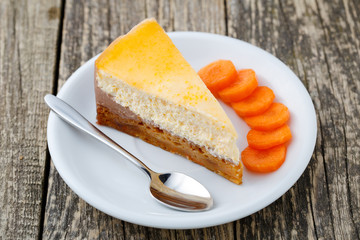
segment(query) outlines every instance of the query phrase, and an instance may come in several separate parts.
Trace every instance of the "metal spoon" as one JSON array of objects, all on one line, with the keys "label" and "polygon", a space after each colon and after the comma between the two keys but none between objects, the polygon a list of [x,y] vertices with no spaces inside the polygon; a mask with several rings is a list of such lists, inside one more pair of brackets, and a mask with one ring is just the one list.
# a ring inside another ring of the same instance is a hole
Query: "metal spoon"
[{"label": "metal spoon", "polygon": [[202,211],[210,209],[213,205],[213,200],[210,194],[204,186],[192,178],[184,174],[175,172],[169,173],[159,173],[155,172],[148,167],[141,161],[119,145],[103,133],[86,119],[72,107],[62,100],[53,95],[47,94],[44,99],[48,106],[59,116],[65,121],[89,134],[119,153],[136,166],[145,172],[150,179],[150,191],[153,197],[161,203],[171,208],[184,211]]}]

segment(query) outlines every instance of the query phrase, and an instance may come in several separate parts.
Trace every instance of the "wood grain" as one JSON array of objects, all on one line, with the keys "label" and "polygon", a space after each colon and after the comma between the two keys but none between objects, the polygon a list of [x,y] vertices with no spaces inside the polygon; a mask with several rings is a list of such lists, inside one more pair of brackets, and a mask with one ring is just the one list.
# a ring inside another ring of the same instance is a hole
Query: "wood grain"
[{"label": "wood grain", "polygon": [[[360,5],[358,0],[303,0],[297,1],[263,0],[259,1],[243,0],[118,0],[84,0],[20,1],[6,0],[0,2],[0,121],[0,239],[32,239],[36,238],[53,239],[360,239],[360,149],[359,145],[360,133]],[[172,230],[150,228],[115,219],[95,209],[78,197],[63,181],[52,164],[48,167],[46,144],[46,124],[48,111],[43,102],[43,97],[47,92],[58,91],[72,73],[90,58],[103,50],[114,39],[148,16],[155,17],[166,31],[201,31],[222,34],[247,41],[268,51],[279,58],[293,70],[309,91],[317,113],[318,129],[317,143],[310,164],[299,180],[286,194],[266,208],[246,218],[230,223],[202,229]]]},{"label": "wood grain", "polygon": [[[62,238],[67,235],[82,238],[102,238],[115,237],[129,239],[274,239],[282,238],[290,239],[355,239],[359,237],[359,165],[356,161],[359,154],[357,139],[359,135],[358,123],[359,111],[359,81],[355,81],[359,71],[359,10],[354,2],[339,2],[303,1],[294,3],[290,1],[215,1],[211,3],[203,1],[149,1],[112,2],[104,9],[93,3],[68,3],[64,23],[64,37],[66,43],[62,44],[60,71],[60,86],[78,66],[104,47],[113,39],[129,30],[133,25],[146,17],[155,17],[167,31],[194,30],[226,34],[247,41],[272,53],[288,64],[300,78],[309,91],[318,113],[318,140],[311,163],[301,178],[286,194],[273,204],[259,212],[238,221],[210,228],[189,230],[169,230],[148,228],[114,219],[90,207],[70,191],[59,177],[53,167],[51,169],[46,219],[44,227],[44,237]],[[75,58],[71,50],[73,44],[79,44],[80,50]],[[93,27],[101,25],[102,35],[94,34]],[[73,8],[74,4],[79,4],[84,14],[78,14]],[[70,22],[78,24],[76,33],[71,32]],[[60,189],[66,199],[61,198],[54,193]],[[92,20],[86,19],[86,12],[91,12]],[[101,18],[101,11],[108,14],[108,18]],[[329,16],[336,16],[338,21],[330,21]]]},{"label": "wood grain", "polygon": [[59,9],[60,1],[0,1],[0,8],[0,113],[0,210],[0,239],[29,239],[36,238],[39,234],[41,223],[42,197],[44,185],[44,172],[46,160],[46,125],[48,110],[42,101],[45,94],[51,92],[53,87],[56,57],[56,45],[59,21]]},{"label": "wood grain", "polygon": [[[355,160],[359,157],[359,89],[359,82],[357,78],[360,66],[359,41],[359,4],[351,1],[294,1],[264,2],[258,5],[251,1],[228,1],[229,9],[229,31],[230,35],[255,44],[272,53],[290,66],[303,82],[312,97],[318,116],[318,139],[314,154],[310,164],[306,171],[294,187],[278,201],[267,208],[253,215],[238,222],[239,237],[274,236],[281,238],[359,239],[359,176],[360,172],[359,162]],[[257,221],[257,229],[250,225],[252,221]]]}]

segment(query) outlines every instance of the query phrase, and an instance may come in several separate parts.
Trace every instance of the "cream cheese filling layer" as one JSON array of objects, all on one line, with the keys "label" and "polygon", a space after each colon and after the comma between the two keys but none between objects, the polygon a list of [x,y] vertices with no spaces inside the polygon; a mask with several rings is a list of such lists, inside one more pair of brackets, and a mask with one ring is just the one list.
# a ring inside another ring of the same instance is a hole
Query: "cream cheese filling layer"
[{"label": "cream cheese filling layer", "polygon": [[144,92],[133,87],[121,80],[108,74],[101,70],[97,70],[101,73],[101,79],[97,71],[96,78],[99,88],[103,91],[112,96],[115,101],[122,106],[127,107],[145,121],[154,124],[161,129],[170,132],[170,133],[185,139],[199,146],[204,146],[208,152],[215,156],[237,164],[239,163],[239,151],[236,145],[236,136],[232,131],[228,131],[223,123],[208,114],[199,112],[191,106],[182,106]]}]

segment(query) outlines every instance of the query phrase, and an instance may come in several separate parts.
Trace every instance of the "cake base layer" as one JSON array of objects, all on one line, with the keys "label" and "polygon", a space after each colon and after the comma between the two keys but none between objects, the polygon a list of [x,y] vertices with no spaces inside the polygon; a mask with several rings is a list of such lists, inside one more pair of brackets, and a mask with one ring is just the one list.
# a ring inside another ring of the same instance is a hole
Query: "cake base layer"
[{"label": "cake base layer", "polygon": [[162,130],[157,127],[150,124],[146,123],[127,108],[121,106],[114,101],[109,96],[96,86],[95,89],[97,104],[97,118],[98,124],[108,126],[143,140],[149,143],[159,147],[167,151],[183,156],[196,163],[203,166],[216,173],[237,184],[242,184],[242,164],[236,165],[223,159],[219,159],[208,152],[204,147],[198,146],[184,139],[173,135],[166,131]]}]

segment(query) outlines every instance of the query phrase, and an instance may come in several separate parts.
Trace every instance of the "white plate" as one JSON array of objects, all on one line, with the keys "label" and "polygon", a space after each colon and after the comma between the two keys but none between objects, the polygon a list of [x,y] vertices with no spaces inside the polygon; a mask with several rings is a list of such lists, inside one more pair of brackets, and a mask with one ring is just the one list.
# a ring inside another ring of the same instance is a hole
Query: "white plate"
[{"label": "white plate", "polygon": [[[142,141],[107,127],[99,127],[108,135],[146,163],[156,171],[177,171],[186,173],[204,184],[214,198],[214,208],[210,211],[195,213],[182,212],[169,209],[156,202],[150,195],[148,189],[148,180],[143,173],[105,146],[62,121],[55,114],[50,113],[48,123],[48,142],[51,155],[56,168],[69,187],[82,198],[96,208],[114,217],[137,224],[153,227],[179,229],[208,227],[225,223],[245,217],[269,205],[281,196],[294,184],[304,171],[311,157],[315,145],[317,128],[314,107],[306,90],[299,79],[288,67],[275,57],[261,49],[239,40],[213,34],[192,32],[176,32],[168,34],[187,60],[196,70],[217,59],[231,59],[238,69],[251,68],[255,70],[260,85],[266,85],[273,89],[277,101],[286,105],[291,113],[290,127],[294,138],[288,148],[286,161],[279,170],[269,174],[257,174],[244,170],[243,184],[238,186],[182,157],[169,153]],[[92,58],[75,72],[67,81],[60,91],[58,96],[70,104],[94,124],[96,122],[95,101],[93,83],[94,64],[95,58]],[[232,121],[239,134],[238,146],[241,152],[247,145],[245,136],[250,128],[235,114],[231,108],[223,104],[224,109]]]}]

